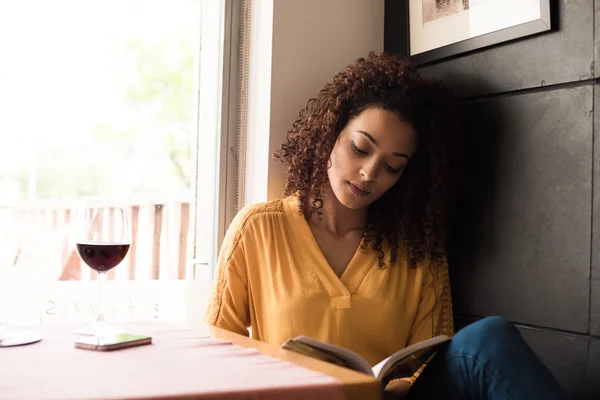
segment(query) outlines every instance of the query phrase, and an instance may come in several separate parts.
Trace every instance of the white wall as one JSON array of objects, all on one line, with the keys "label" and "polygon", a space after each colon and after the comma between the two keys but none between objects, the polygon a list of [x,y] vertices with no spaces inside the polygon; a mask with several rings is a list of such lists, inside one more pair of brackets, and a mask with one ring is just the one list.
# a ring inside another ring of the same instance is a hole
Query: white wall
[{"label": "white wall", "polygon": [[384,14],[384,0],[252,0],[252,15],[250,61],[247,164],[245,204],[281,197],[285,181],[283,165],[272,157],[272,153],[279,147],[299,112],[309,98],[316,96],[325,83],[331,80],[333,75],[358,58],[367,55],[370,51],[381,52],[383,48]]}]

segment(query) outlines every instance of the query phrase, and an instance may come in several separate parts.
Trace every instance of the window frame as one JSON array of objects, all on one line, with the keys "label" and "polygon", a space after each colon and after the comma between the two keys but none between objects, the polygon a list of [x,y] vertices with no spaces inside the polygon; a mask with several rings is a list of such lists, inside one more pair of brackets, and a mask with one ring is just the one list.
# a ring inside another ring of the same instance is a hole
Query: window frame
[{"label": "window frame", "polygon": [[[195,156],[194,181],[193,246],[190,275],[193,280],[204,278],[208,274],[211,280],[217,263],[218,252],[228,227],[238,210],[239,180],[238,167],[243,158],[239,153],[240,138],[244,138],[243,118],[245,106],[243,101],[245,94],[243,87],[245,68],[242,62],[247,60],[243,57],[242,40],[245,10],[249,7],[249,0],[213,0],[209,2],[203,2],[202,25],[206,20],[213,21],[216,13],[221,12],[219,32],[220,53],[218,101],[214,154],[215,160],[201,159],[199,150],[202,121],[203,100],[208,100],[202,97],[202,77],[199,77],[197,103],[198,119],[198,129],[194,138]],[[211,170],[209,163],[214,162],[214,184],[209,186],[215,188],[209,202],[213,207],[201,208],[202,198],[208,194],[201,189],[205,183],[203,174]],[[205,211],[212,208],[214,212],[212,216]],[[200,41],[201,51],[203,47],[204,34]],[[203,73],[201,61],[198,73]],[[208,10],[204,7],[207,3],[211,3]],[[219,3],[220,8],[218,11],[215,3]]]}]

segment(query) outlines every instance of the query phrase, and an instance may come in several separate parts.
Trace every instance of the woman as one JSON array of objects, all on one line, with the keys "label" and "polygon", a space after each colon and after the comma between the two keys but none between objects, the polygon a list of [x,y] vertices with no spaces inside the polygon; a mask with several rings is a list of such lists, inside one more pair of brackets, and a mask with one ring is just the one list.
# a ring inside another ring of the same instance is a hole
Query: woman
[{"label": "woman", "polygon": [[[246,336],[251,326],[253,338],[277,345],[294,336],[305,335],[354,350],[373,365],[401,348],[439,334],[453,335],[453,321],[445,250],[449,199],[452,192],[458,141],[451,104],[440,84],[422,79],[414,67],[391,56],[370,54],[336,75],[314,99],[309,100],[276,156],[287,166],[286,198],[246,207],[236,216],[227,233],[220,253],[218,270],[205,322]],[[420,375],[388,384],[388,392],[415,398],[431,398],[440,389],[445,398],[562,398],[560,386],[529,349],[513,326],[498,317],[485,319],[460,331],[443,351],[439,352]]]}]

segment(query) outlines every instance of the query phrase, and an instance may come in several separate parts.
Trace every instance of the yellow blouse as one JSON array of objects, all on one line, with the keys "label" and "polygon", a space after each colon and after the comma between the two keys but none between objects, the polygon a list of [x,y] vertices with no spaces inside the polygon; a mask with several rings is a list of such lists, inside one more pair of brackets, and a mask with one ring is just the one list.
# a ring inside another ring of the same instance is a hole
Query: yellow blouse
[{"label": "yellow blouse", "polygon": [[[249,206],[240,211],[230,226],[223,243],[219,257],[217,273],[205,317],[205,322],[246,336],[251,326],[253,339],[279,345],[293,336],[304,335],[348,348],[358,353],[373,365],[406,346],[439,334],[453,335],[453,321],[447,263],[426,262],[414,269],[409,269],[403,256],[395,265],[379,268],[377,254],[371,249],[358,249],[341,277],[337,276],[324,257],[305,218],[300,214],[297,196]],[[389,258],[389,249],[384,249]]]}]

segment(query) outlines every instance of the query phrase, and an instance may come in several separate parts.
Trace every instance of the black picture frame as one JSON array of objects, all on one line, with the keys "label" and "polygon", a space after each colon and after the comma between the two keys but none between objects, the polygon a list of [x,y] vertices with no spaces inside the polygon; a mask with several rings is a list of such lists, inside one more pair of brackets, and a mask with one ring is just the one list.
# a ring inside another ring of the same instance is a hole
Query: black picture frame
[{"label": "black picture frame", "polygon": [[409,0],[385,0],[384,23],[384,51],[408,58],[417,66],[422,66],[436,62],[450,59],[503,43],[513,41],[558,29],[557,12],[557,0],[541,0],[541,18],[537,20],[507,28],[479,36],[410,56]]}]

